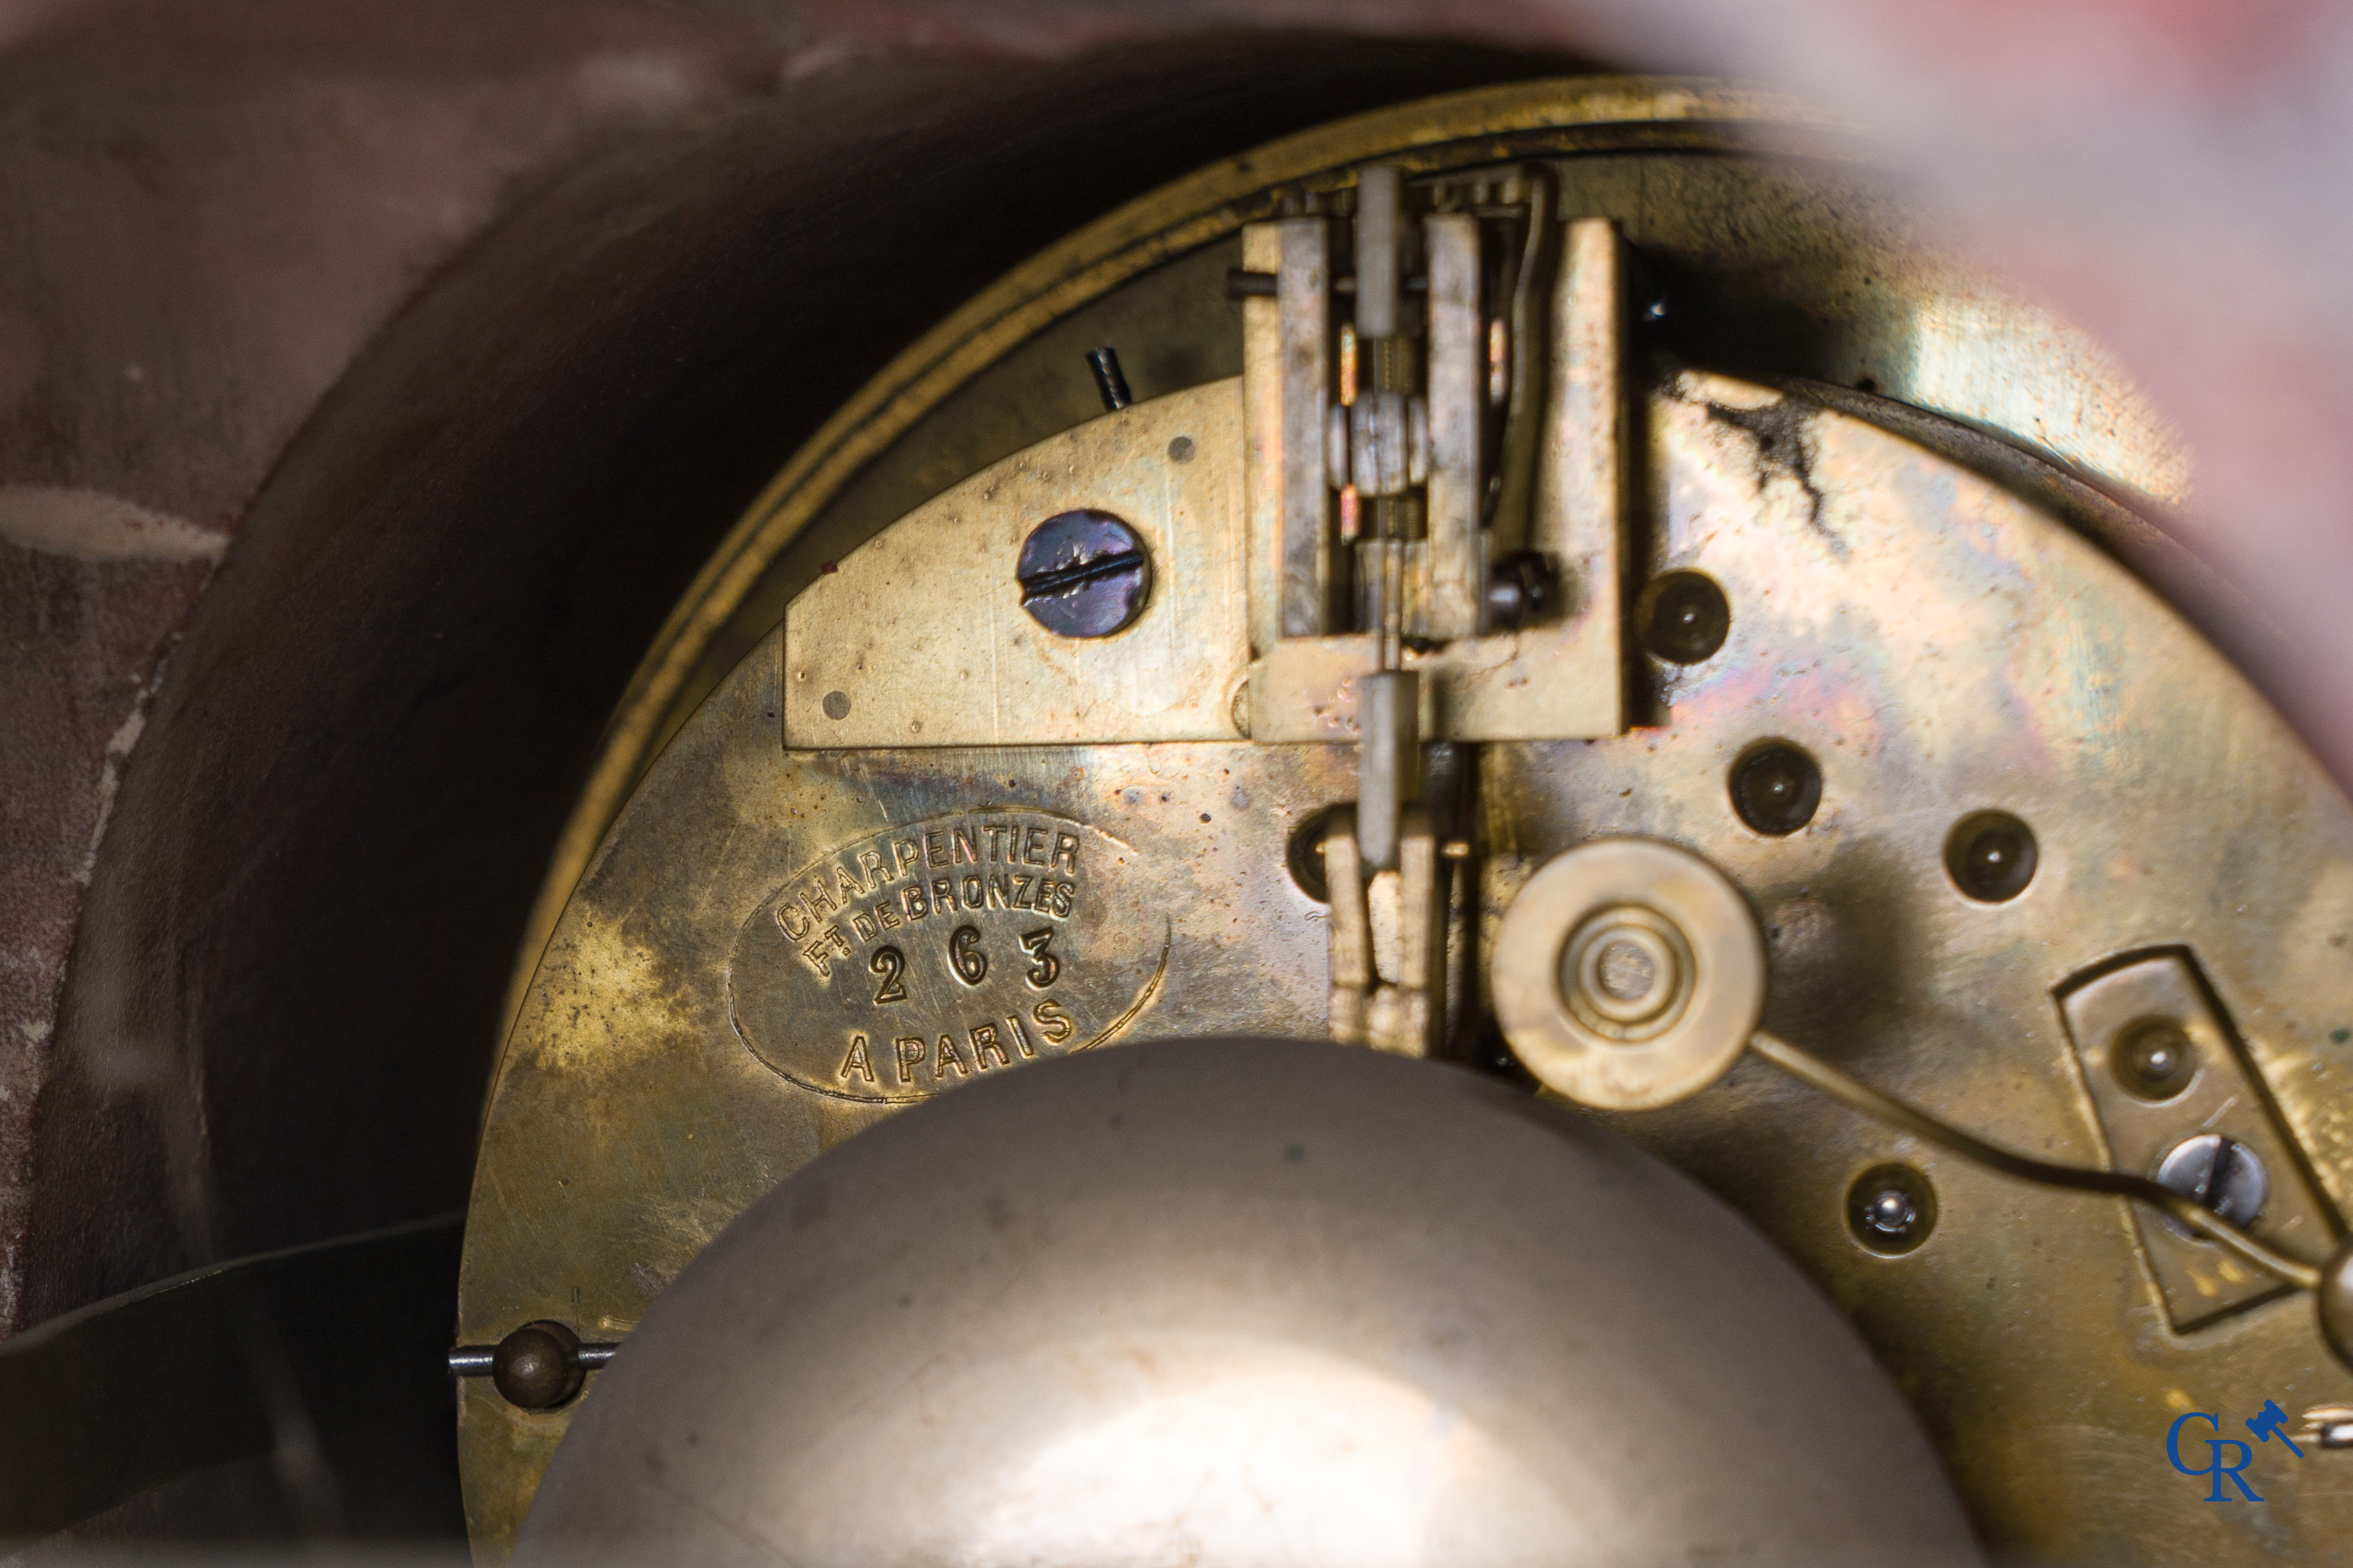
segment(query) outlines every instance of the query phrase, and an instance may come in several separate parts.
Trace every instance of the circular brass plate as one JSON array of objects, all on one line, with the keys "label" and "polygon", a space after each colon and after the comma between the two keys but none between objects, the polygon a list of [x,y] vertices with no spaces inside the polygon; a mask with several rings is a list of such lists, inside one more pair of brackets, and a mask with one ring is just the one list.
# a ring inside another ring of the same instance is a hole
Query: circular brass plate
[{"label": "circular brass plate", "polygon": [[[1492,982],[1496,1019],[1519,1059],[1547,1087],[1584,1105],[1611,1110],[1641,1110],[1672,1104],[1715,1082],[1739,1056],[1762,1013],[1766,979],[1765,950],[1753,916],[1740,892],[1703,859],[1672,845],[1630,837],[1588,844],[1552,859],[1523,887],[1504,917],[1493,950]],[[1661,971],[1656,983],[1687,992],[1658,1031],[1635,1038],[1575,1005],[1576,973],[1592,968],[1573,947],[1603,947],[1620,921],[1630,927],[1647,912],[1672,936],[1669,952],[1645,953]],[[1688,974],[1671,973],[1688,954]],[[1612,931],[1585,934],[1606,921]]]},{"label": "circular brass plate", "polygon": [[[831,559],[995,460],[1095,416],[1086,349],[1132,342],[1145,398],[1239,370],[1239,310],[1223,294],[1238,227],[1375,158],[1426,174],[1546,156],[1578,211],[1617,216],[1643,252],[1713,284],[1744,321],[1803,321],[1819,356],[1791,364],[1736,346],[1737,363],[1858,386],[2035,441],[2133,490],[2171,497],[2187,477],[2162,424],[2093,343],[1931,250],[1852,164],[1774,163],[1728,155],[1763,137],[1823,132],[1800,108],[1715,85],[1585,79],[1460,96],[1349,121],[1204,171],[1047,250],[907,350],[783,471],[679,605],[625,700],[543,890],[513,994],[517,1018],[491,1095],[459,1294],[461,1334],[484,1342],[543,1317],[618,1337],[712,1236],[783,1177],[892,1110],[818,1089],[763,1059],[728,1016],[735,937],[784,879],[891,828],[1007,800],[1115,836],[1152,868],[1130,923],[1056,958],[1121,965],[1166,941],[1174,955],[1134,1031],[1317,1035],[1327,1015],[1324,913],[1284,874],[1283,848],[1302,821],[1356,795],[1354,748],[1218,743],[792,753],[780,746],[783,606]],[[1955,1120],[2082,1160],[2097,1156],[2048,990],[2088,955],[2185,941],[2255,1029],[2250,1046],[2334,1196],[2350,1168],[2327,1031],[2353,1020],[2318,940],[2345,931],[2353,838],[2342,800],[2227,664],[2058,521],[1850,421],[1789,413],[1778,446],[1750,437],[1774,395],[1710,381],[1652,405],[1654,469],[1683,475],[1659,497],[1645,570],[1704,570],[1732,595],[1729,640],[1701,664],[1651,670],[1665,725],[1606,741],[1495,745],[1479,760],[1486,931],[1537,862],[1602,833],[1687,843],[1752,891],[1776,953],[1775,1026]],[[1722,1192],[1850,1310],[1930,1421],[1991,1540],[2110,1556],[2112,1519],[2138,1518],[2213,1561],[2232,1523],[2160,1475],[2094,1493],[2078,1483],[2146,1457],[2141,1418],[2182,1390],[2217,1408],[2221,1368],[2310,1397],[2309,1342],[2242,1320],[2229,1353],[2149,1329],[2128,1363],[2114,1349],[2118,1321],[2154,1322],[2126,1219],[2085,1200],[2000,1193],[1928,1160],[1947,1216],[1909,1258],[1871,1256],[1848,1234],[1842,1199],[1859,1172],[1912,1153],[1737,1066],[1715,1088],[1641,1119],[1634,1134]],[[469,1522],[482,1562],[501,1560],[571,1412],[596,1396],[594,1375],[580,1400],[554,1411],[518,1411],[477,1380],[459,1391]],[[2013,903],[1970,905],[1944,875],[1936,846],[1958,813],[1997,805],[2024,814],[2049,861]],[[1732,817],[1724,770],[1767,735],[1800,741],[1825,766],[1821,816],[1788,837],[1764,841]],[[1886,736],[1925,724],[1945,772],[1873,773]],[[2069,907],[2068,880],[2095,865],[2135,894]],[[2044,805],[2097,799],[2088,838]],[[2165,802],[2190,826],[2135,837]],[[2022,664],[2008,684],[1972,677],[1988,659]],[[2023,919],[2039,946],[1984,937]],[[2063,628],[2074,662],[2034,661]],[[2339,1517],[2315,1496],[2304,1511],[2316,1531]],[[1961,1026],[1968,1050],[1918,1047]],[[2244,868],[2202,856],[2237,845]]]}]

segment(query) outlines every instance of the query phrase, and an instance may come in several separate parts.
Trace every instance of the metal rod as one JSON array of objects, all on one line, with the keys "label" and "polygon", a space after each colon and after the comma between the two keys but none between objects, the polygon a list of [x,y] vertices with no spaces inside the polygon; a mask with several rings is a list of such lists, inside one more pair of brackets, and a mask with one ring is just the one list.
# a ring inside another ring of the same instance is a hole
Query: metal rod
[{"label": "metal rod", "polygon": [[1391,511],[1388,547],[1380,556],[1386,587],[1381,595],[1381,670],[1396,670],[1405,664],[1405,507]]},{"label": "metal rod", "polygon": [[448,1372],[454,1377],[489,1376],[494,1369],[496,1347],[489,1345],[471,1345],[454,1348],[448,1352]]},{"label": "metal rod", "polygon": [[1131,405],[1134,400],[1115,349],[1104,345],[1089,352],[1087,358],[1106,412],[1117,411]]},{"label": "metal rod", "polygon": [[[489,1376],[494,1374],[498,1347],[494,1345],[460,1345],[447,1352],[447,1368],[449,1375],[456,1377]],[[621,1346],[617,1342],[583,1342],[578,1345],[575,1360],[583,1370],[599,1370],[609,1363]]]},{"label": "metal rod", "polygon": [[1401,171],[1393,165],[1370,165],[1359,170],[1357,210],[1356,219],[1356,323],[1361,336],[1378,340],[1395,335],[1399,330],[1399,245],[1403,222]]},{"label": "metal rod", "polygon": [[2115,1195],[2148,1205],[2253,1264],[2303,1289],[2318,1289],[2323,1270],[2282,1254],[2182,1195],[2149,1179],[2119,1173],[2052,1164],[2005,1150],[1950,1126],[1841,1072],[1807,1052],[1761,1030],[1750,1037],[1749,1048],[1775,1066],[1847,1105],[1981,1166],[2005,1175],[2047,1186]]},{"label": "metal rod", "polygon": [[1359,795],[1356,816],[1356,841],[1367,871],[1397,869],[1403,809],[1419,796],[1419,672],[1389,670],[1358,678]]}]

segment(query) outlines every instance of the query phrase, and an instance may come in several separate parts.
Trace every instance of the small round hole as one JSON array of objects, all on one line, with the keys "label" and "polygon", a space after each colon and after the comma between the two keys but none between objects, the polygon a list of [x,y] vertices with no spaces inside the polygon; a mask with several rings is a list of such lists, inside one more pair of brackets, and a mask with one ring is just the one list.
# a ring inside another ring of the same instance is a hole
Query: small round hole
[{"label": "small round hole", "polygon": [[2035,837],[2026,824],[2008,813],[1986,810],[1963,818],[1948,837],[1946,851],[1947,868],[1955,885],[1968,897],[1978,902],[1996,903],[2013,900],[2028,887],[2035,873],[2039,856]]},{"label": "small round hole", "polygon": [[2111,1068],[2119,1083],[2129,1092],[2141,1099],[2159,1102],[2175,1097],[2186,1089],[2198,1071],[2199,1060],[2195,1046],[2174,1020],[2158,1018],[2140,1021],[2119,1032],[2111,1048]]},{"label": "small round hole", "polygon": [[1821,779],[1818,765],[1804,751],[1786,742],[1774,741],[1755,746],[1741,756],[1730,772],[1729,789],[1735,809],[1745,824],[1760,834],[1778,837],[1795,833],[1811,822],[1820,803]]},{"label": "small round hole", "polygon": [[1713,579],[1697,571],[1679,570],[1663,574],[1647,584],[1636,604],[1636,622],[1644,647],[1657,658],[1674,664],[1695,664],[1713,657],[1723,646],[1729,629],[1729,609],[1724,592]]},{"label": "small round hole", "polygon": [[1307,815],[1292,831],[1286,847],[1286,863],[1291,878],[1302,892],[1318,903],[1329,903],[1329,891],[1323,847],[1324,835],[1336,806],[1327,806]]},{"label": "small round hole", "polygon": [[847,718],[851,709],[851,700],[846,692],[836,690],[828,693],[822,700],[822,709],[828,718],[838,721]]},{"label": "small round hole", "polygon": [[1900,1256],[1918,1248],[1927,1238],[1936,1224],[1938,1207],[1934,1187],[1924,1173],[1905,1164],[1884,1164],[1867,1171],[1851,1186],[1845,1205],[1850,1231],[1862,1247],[1883,1256]]}]

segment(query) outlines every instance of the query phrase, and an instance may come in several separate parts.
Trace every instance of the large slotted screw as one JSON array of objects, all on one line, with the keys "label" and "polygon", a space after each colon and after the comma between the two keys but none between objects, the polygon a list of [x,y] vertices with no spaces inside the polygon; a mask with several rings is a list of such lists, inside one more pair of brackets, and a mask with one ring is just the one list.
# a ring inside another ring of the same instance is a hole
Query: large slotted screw
[{"label": "large slotted screw", "polygon": [[1039,624],[1058,636],[1078,638],[1107,637],[1129,626],[1144,609],[1151,588],[1151,557],[1141,538],[1131,526],[1111,513],[1086,508],[1060,513],[1040,523],[1026,540],[1016,568],[1024,607]]},{"label": "large slotted screw", "polygon": [[2155,1178],[2159,1184],[2188,1197],[2228,1223],[2244,1229],[2262,1214],[2268,1194],[2268,1174],[2259,1156],[2239,1141],[2211,1132],[2194,1135],[2179,1143],[2164,1157]]}]

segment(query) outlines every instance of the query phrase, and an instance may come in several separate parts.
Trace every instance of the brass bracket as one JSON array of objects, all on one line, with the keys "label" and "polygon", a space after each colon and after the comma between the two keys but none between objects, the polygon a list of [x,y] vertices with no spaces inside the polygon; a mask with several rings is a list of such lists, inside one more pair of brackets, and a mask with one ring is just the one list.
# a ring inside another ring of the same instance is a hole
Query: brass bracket
[{"label": "brass bracket", "polygon": [[[2138,956],[2071,981],[2058,992],[2059,1005],[2116,1171],[2158,1178],[2168,1154],[2196,1138],[2216,1137],[2252,1155],[2264,1189],[2254,1215],[2223,1215],[2276,1248],[2296,1256],[2321,1256],[2333,1243],[2338,1225],[2315,1192],[2295,1143],[2285,1132],[2262,1081],[2189,953],[2177,950]],[[2132,1213],[2147,1259],[2174,1330],[2186,1332],[2279,1294],[2287,1286],[2162,1217],[2136,1207]]]},{"label": "brass bracket", "polygon": [[[1588,218],[1569,223],[1545,342],[1513,345],[1514,355],[1541,354],[1543,374],[1521,378],[1542,393],[1525,545],[1558,569],[1568,602],[1526,627],[1397,647],[1396,627],[1335,632],[1330,614],[1310,621],[1312,563],[1329,563],[1332,522],[1324,452],[1301,453],[1303,434],[1327,406],[1323,318],[1288,295],[1247,301],[1244,391],[1252,643],[1249,713],[1251,738],[1272,742],[1353,742],[1358,738],[1357,680],[1388,666],[1422,673],[1421,736],[1465,742],[1599,738],[1621,732],[1626,718],[1622,611],[1634,411],[1625,394],[1629,303],[1627,251],[1613,222]],[[1472,356],[1483,336],[1457,317],[1478,315],[1447,279],[1470,265],[1447,266],[1469,222],[1431,218],[1428,547],[1410,551],[1397,616],[1432,631],[1472,632],[1484,623],[1482,563],[1499,550],[1479,531],[1477,498],[1486,490],[1473,402],[1483,378]],[[1329,281],[1311,263],[1324,253],[1301,237],[1314,219],[1255,226],[1244,232],[1245,257],[1311,271],[1319,287]]]}]

